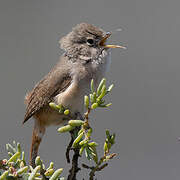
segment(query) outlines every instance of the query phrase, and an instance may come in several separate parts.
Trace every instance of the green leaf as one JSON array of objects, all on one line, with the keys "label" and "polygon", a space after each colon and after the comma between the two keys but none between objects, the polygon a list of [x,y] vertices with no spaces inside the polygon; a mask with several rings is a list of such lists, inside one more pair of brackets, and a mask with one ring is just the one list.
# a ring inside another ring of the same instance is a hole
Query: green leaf
[{"label": "green leaf", "polygon": [[110,141],[110,143],[113,145],[115,142],[115,133],[111,136]]},{"label": "green leaf", "polygon": [[93,152],[95,151],[91,148],[93,147],[88,147],[91,152],[91,155],[93,156],[97,155]]},{"label": "green leaf", "polygon": [[8,169],[7,171],[6,171],[0,176],[0,180],[5,180],[9,173]]},{"label": "green leaf", "polygon": [[112,88],[113,90],[114,84],[111,84],[108,89],[107,92],[111,92]]},{"label": "green leaf", "polygon": [[106,95],[106,87],[107,86],[103,85],[101,91],[101,93],[97,99],[98,104],[102,98]]},{"label": "green leaf", "polygon": [[91,83],[91,91],[93,94],[94,90],[94,80],[92,78]]},{"label": "green leaf", "polygon": [[35,176],[34,180],[42,180],[42,178],[36,177]]},{"label": "green leaf", "polygon": [[61,177],[60,180],[65,180],[65,178],[63,177]]},{"label": "green leaf", "polygon": [[104,153],[107,153],[108,151],[108,145],[106,141],[104,144]]},{"label": "green leaf", "polygon": [[91,142],[87,144],[91,147],[95,147],[99,145],[95,142]]},{"label": "green leaf", "polygon": [[60,133],[68,132],[74,129],[75,127],[68,125],[65,126],[61,127],[58,129],[59,134]]},{"label": "green leaf", "polygon": [[17,174],[20,175],[27,172],[28,168],[28,166],[24,166],[26,167],[20,168],[17,172]]},{"label": "green leaf", "polygon": [[22,152],[21,149],[20,143],[18,141],[17,146],[17,151],[21,153]]},{"label": "green leaf", "polygon": [[78,135],[78,136],[74,141],[72,147],[76,147],[76,146],[79,142],[83,136],[84,134],[84,132],[82,132],[82,133]]},{"label": "green leaf", "polygon": [[35,160],[35,164],[36,166],[40,165],[42,168],[42,162],[40,158],[40,156],[37,156]]},{"label": "green leaf", "polygon": [[50,101],[49,105],[51,108],[58,111],[59,109],[57,105],[55,103],[51,102]]},{"label": "green leaf", "polygon": [[51,161],[50,164],[48,168],[47,167],[47,171],[49,169],[53,169],[54,165],[53,161],[52,163]]},{"label": "green leaf", "polygon": [[63,105],[58,105],[59,113],[62,114],[64,113],[65,107],[64,109]]},{"label": "green leaf", "polygon": [[84,104],[87,109],[89,108],[89,98],[86,94],[84,97]]},{"label": "green leaf", "polygon": [[21,159],[25,164],[25,155],[24,151],[22,151],[22,155]]},{"label": "green leaf", "polygon": [[86,144],[90,141],[87,139],[82,140],[79,144],[81,146]]},{"label": "green leaf", "polygon": [[108,103],[110,104],[106,104],[105,107],[108,107],[112,105],[112,103]]},{"label": "green leaf", "polygon": [[110,134],[109,130],[106,130],[106,135],[108,139],[108,141],[109,141],[111,137]]},{"label": "green leaf", "polygon": [[92,128],[89,128],[87,132],[87,137],[89,138],[91,136],[92,132]]},{"label": "green leaf", "polygon": [[12,162],[16,162],[17,158],[21,157],[20,156],[20,152],[16,152],[8,161],[7,163]]},{"label": "green leaf", "polygon": [[21,161],[19,165],[21,169],[22,168],[26,166],[25,165],[24,161],[20,160]]},{"label": "green leaf", "polygon": [[34,180],[37,172],[41,169],[41,166],[40,165],[38,166],[34,169],[33,170],[28,179],[29,180]]},{"label": "green leaf", "polygon": [[98,163],[98,156],[96,148],[96,146],[92,146],[90,147],[93,153],[92,154],[93,159],[97,165]]},{"label": "green leaf", "polygon": [[49,180],[56,180],[61,174],[63,170],[61,167],[60,169],[56,170]]},{"label": "green leaf", "polygon": [[91,109],[96,109],[98,107],[98,103],[94,103],[91,105]]},{"label": "green leaf", "polygon": [[51,168],[52,169],[45,170],[47,171],[43,174],[46,176],[50,176],[53,175],[54,171],[55,170]]},{"label": "green leaf", "polygon": [[79,151],[79,153],[81,156],[85,148],[85,146],[82,146]]},{"label": "green leaf", "polygon": [[81,128],[78,133],[78,135],[82,133],[84,130],[85,129]]},{"label": "green leaf", "polygon": [[101,93],[101,90],[104,84],[105,86],[106,82],[106,79],[104,77],[99,84],[98,89],[97,87],[97,91],[98,97]]},{"label": "green leaf", "polygon": [[85,149],[85,155],[88,160],[91,160],[92,153],[91,152],[87,146]]},{"label": "green leaf", "polygon": [[64,115],[68,115],[70,112],[69,108],[68,110],[67,108],[64,112]]},{"label": "green leaf", "polygon": [[93,94],[89,94],[90,100],[92,104],[93,102]]},{"label": "green leaf", "polygon": [[74,127],[83,125],[84,123],[84,121],[80,120],[72,120],[68,121],[68,124]]}]

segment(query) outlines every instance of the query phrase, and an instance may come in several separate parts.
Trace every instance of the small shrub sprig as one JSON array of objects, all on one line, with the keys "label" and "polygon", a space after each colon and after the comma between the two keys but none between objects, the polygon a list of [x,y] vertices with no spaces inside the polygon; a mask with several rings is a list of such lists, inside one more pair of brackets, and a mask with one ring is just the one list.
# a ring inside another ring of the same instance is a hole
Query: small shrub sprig
[{"label": "small shrub sprig", "polygon": [[66,180],[62,177],[61,179],[60,176],[63,170],[62,168],[55,170],[54,169],[54,164],[52,161],[47,169],[45,166],[39,156],[37,156],[35,162],[36,166],[33,170],[32,166],[28,165],[27,164],[25,160],[25,153],[21,149],[20,143],[15,143],[17,142],[13,141],[13,145],[9,144],[6,144],[6,150],[8,151],[9,159],[6,159],[0,160],[0,180],[46,180],[46,179],[53,180]]}]

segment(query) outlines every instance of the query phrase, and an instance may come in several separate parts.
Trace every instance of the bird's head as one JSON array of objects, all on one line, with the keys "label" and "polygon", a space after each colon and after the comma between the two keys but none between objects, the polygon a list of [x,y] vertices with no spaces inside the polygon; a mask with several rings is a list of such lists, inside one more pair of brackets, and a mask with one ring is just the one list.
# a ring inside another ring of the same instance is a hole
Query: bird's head
[{"label": "bird's head", "polygon": [[62,38],[60,40],[60,47],[66,51],[69,54],[73,56],[74,55],[78,55],[91,56],[99,50],[101,49],[118,48],[124,48],[126,47],[115,45],[106,45],[106,42],[109,37],[110,37],[111,33],[103,31],[103,30],[94,26],[90,24],[84,23],[83,23],[76,25],[72,30],[72,31]]}]

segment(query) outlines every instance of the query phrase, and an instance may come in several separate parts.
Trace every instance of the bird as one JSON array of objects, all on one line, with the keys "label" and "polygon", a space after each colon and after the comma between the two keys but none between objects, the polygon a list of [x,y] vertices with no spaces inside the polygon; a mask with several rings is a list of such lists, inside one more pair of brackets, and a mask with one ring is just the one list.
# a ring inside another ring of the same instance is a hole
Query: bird
[{"label": "bird", "polygon": [[111,62],[111,48],[126,48],[118,45],[107,45],[106,43],[107,39],[111,36],[111,33],[103,30],[91,24],[85,23],[81,23],[73,27],[71,32],[70,32],[59,40],[60,48],[64,50],[64,52],[57,63],[48,74],[41,79],[34,87],[31,91],[26,94],[25,99],[26,109],[23,124],[27,121],[32,117],[34,118],[34,125],[32,135],[32,139],[30,151],[30,164],[35,167],[35,160],[38,154],[38,150],[43,137],[45,133],[47,127],[51,125],[61,125],[65,124],[69,120],[68,117],[51,108],[49,105],[50,102],[53,102],[66,108],[70,109],[71,114],[75,115],[78,113],[82,115],[84,110],[83,99],[86,94],[90,93],[90,83],[93,78],[95,86],[96,88],[98,84],[108,70]]}]

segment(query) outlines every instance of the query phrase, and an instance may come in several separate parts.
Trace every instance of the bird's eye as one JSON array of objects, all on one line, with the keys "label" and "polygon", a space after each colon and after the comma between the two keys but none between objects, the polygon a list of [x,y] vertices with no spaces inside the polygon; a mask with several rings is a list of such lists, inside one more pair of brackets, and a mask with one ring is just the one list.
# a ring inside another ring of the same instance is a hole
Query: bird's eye
[{"label": "bird's eye", "polygon": [[89,45],[93,45],[94,44],[94,40],[92,39],[87,39],[87,44]]}]

